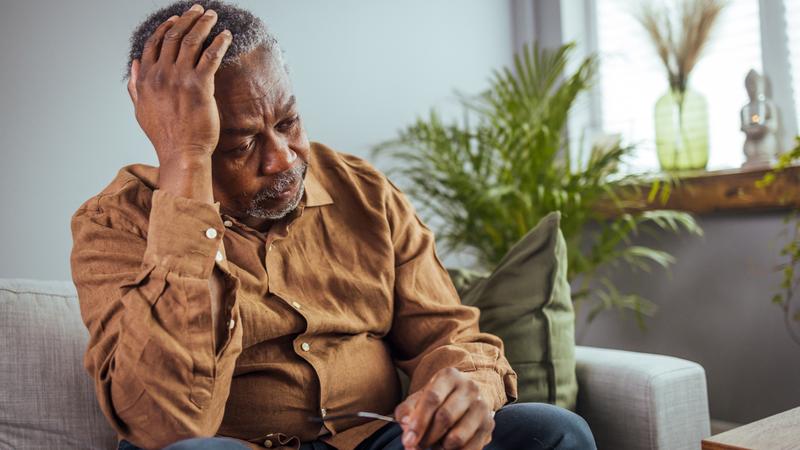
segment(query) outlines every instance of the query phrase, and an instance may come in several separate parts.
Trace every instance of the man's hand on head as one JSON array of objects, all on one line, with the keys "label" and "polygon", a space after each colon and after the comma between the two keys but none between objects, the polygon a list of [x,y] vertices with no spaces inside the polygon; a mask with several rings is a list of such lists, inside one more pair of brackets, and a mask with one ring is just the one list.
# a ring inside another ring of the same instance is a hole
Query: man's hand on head
[{"label": "man's hand on head", "polygon": [[403,429],[402,443],[406,449],[424,449],[438,444],[445,449],[481,449],[491,441],[491,435],[494,428],[494,414],[489,403],[481,397],[477,383],[455,368],[446,368],[438,372],[426,386],[410,396],[395,409],[395,416]]},{"label": "man's hand on head", "polygon": [[128,90],[134,105],[137,121],[154,146],[160,164],[159,185],[179,195],[212,201],[210,157],[219,142],[220,120],[214,94],[214,77],[233,38],[227,29],[217,35],[204,51],[202,47],[217,19],[216,13],[212,10],[205,11],[200,5],[195,5],[181,16],[173,16],[158,27],[145,44],[140,60],[132,61]]}]

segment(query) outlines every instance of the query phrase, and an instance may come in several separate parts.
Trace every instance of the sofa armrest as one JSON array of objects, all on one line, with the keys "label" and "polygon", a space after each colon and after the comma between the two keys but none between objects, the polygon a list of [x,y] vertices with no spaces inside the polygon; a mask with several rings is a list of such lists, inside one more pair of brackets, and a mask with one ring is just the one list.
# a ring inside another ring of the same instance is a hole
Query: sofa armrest
[{"label": "sofa armrest", "polygon": [[579,346],[576,350],[577,375],[579,386],[577,412],[587,420],[595,436],[599,449],[656,449],[661,450],[698,449],[702,439],[710,436],[710,428],[705,372],[700,364],[677,358],[667,356]]}]

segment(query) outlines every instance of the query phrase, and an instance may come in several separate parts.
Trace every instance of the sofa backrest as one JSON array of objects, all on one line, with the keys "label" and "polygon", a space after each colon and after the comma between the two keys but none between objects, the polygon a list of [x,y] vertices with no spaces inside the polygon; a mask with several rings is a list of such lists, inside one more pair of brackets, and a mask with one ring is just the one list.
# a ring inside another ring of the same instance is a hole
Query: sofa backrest
[{"label": "sofa backrest", "polygon": [[117,443],[115,434],[104,418],[97,404],[92,381],[82,366],[82,358],[87,345],[88,334],[81,320],[75,289],[71,282],[65,282],[0,279],[0,448],[17,450],[66,448],[107,450],[116,448]]}]

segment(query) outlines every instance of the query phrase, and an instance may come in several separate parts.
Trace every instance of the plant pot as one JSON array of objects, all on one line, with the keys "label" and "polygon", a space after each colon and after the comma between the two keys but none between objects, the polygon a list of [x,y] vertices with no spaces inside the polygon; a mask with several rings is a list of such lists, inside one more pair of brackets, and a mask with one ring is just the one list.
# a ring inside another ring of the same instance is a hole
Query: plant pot
[{"label": "plant pot", "polygon": [[708,146],[708,109],[705,97],[698,93],[689,89],[684,92],[670,90],[657,101],[655,108],[655,127],[657,154],[662,170],[671,172],[680,171],[700,170],[705,169],[708,162],[709,153]]}]

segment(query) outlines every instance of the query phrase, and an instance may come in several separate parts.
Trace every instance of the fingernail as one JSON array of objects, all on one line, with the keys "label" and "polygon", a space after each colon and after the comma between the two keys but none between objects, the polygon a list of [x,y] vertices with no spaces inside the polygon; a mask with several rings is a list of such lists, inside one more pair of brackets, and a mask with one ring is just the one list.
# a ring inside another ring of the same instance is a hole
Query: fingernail
[{"label": "fingernail", "polygon": [[216,15],[216,12],[210,9],[208,10],[206,10],[204,14],[205,15],[210,17]]},{"label": "fingernail", "polygon": [[401,423],[404,424],[408,424],[410,419],[409,418],[408,416],[403,416],[400,420]]},{"label": "fingernail", "polygon": [[404,433],[402,440],[403,444],[407,446],[411,446],[416,437],[416,434],[412,431]]},{"label": "fingernail", "polygon": [[193,11],[198,11],[198,12],[203,10],[203,7],[201,6],[202,5],[196,4],[189,9]]},{"label": "fingernail", "polygon": [[176,21],[179,17],[180,16],[174,15],[167,19],[167,22],[172,22]]}]

